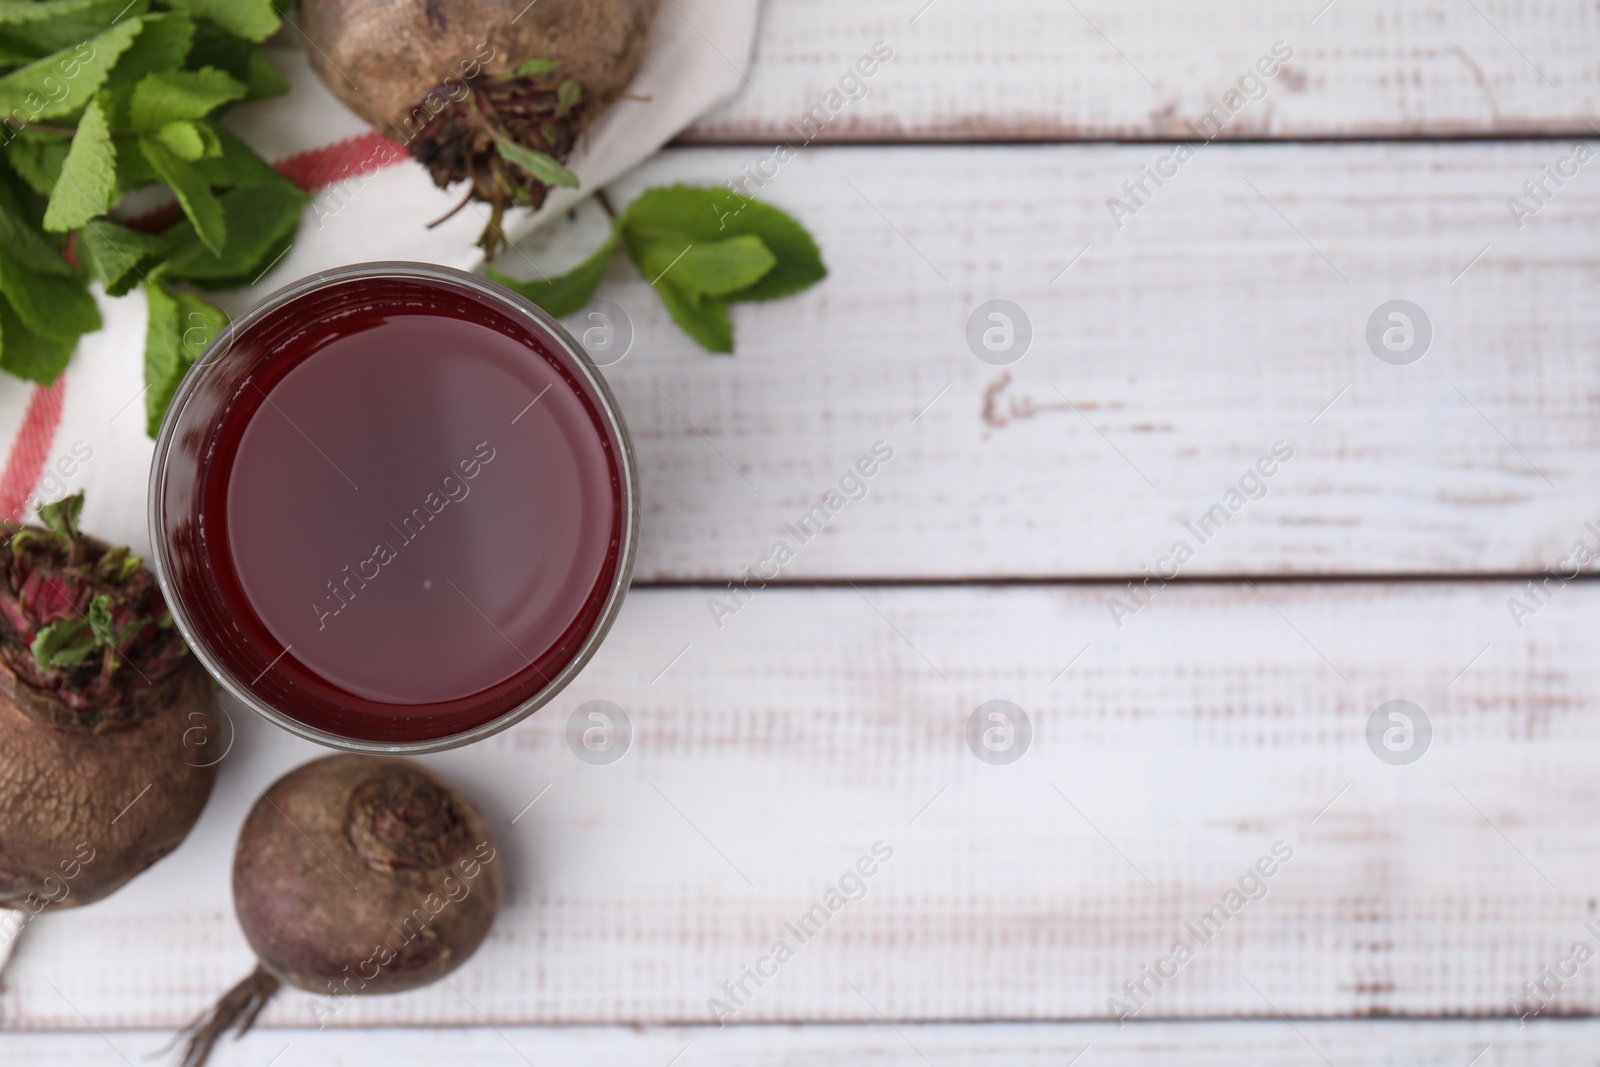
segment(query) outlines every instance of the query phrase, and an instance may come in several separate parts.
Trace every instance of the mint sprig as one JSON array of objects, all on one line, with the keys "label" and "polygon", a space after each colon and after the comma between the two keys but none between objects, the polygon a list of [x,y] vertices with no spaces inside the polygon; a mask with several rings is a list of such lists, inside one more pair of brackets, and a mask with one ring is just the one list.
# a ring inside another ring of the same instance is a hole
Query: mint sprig
[{"label": "mint sprig", "polygon": [[[272,0],[0,0],[0,305],[0,370],[46,385],[61,375],[81,335],[100,329],[100,316],[89,286],[97,281],[112,298],[143,288],[151,305],[146,355],[147,427],[153,435],[182,375],[229,320],[221,310],[182,286],[220,290],[251,284],[286,252],[309,198],[215,120],[233,104],[288,92],[288,84],[255,48],[281,25]],[[117,210],[131,191],[157,183],[169,188],[181,214],[176,225],[146,233]]]},{"label": "mint sprig", "polygon": [[827,272],[814,239],[796,220],[774,207],[724,189],[677,185],[648,190],[615,219],[611,235],[599,250],[566,274],[533,282],[520,281],[491,266],[489,278],[521,294],[558,318],[575,313],[591,300],[618,246],[622,247],[680,327],[709,352],[727,354],[735,351],[730,303],[777,299],[798,293],[822,280]]}]

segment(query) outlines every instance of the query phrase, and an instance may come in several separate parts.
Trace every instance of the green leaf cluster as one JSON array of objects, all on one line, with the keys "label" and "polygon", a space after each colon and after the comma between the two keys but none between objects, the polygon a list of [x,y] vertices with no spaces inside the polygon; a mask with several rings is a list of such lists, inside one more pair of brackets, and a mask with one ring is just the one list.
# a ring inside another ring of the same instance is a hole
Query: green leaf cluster
[{"label": "green leaf cluster", "polygon": [[80,665],[92,654],[109,646],[116,647],[116,636],[113,628],[108,595],[94,596],[86,615],[80,618],[58,621],[43,628],[35,635],[30,651],[42,671]]},{"label": "green leaf cluster", "polygon": [[[255,47],[281,25],[271,0],[0,0],[0,370],[47,385],[63,372],[80,337],[102,326],[90,282],[116,298],[142,287],[151,303],[146,359],[147,425],[153,435],[184,372],[227,321],[223,312],[188,289],[217,290],[249,284],[278,260],[292,243],[307,197],[216,120],[234,104],[288,92],[288,84]],[[178,221],[157,233],[129,223],[120,207],[131,192],[151,186],[166,186],[181,212]]]},{"label": "green leaf cluster", "polygon": [[675,321],[701,346],[714,353],[733,353],[734,339],[729,305],[738,302],[771,300],[799,293],[823,279],[827,272],[814,239],[796,220],[776,208],[725,189],[677,185],[648,190],[615,219],[611,235],[602,247],[569,273],[535,282],[521,282],[491,267],[489,276],[559,317],[577,313],[592,297],[616,249],[621,247],[656,291]]}]

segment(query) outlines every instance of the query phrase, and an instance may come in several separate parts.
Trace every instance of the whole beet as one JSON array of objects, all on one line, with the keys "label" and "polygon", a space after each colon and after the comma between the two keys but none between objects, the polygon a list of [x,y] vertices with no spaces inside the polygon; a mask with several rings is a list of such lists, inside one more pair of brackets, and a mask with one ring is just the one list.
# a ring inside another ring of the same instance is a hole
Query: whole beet
[{"label": "whole beet", "polygon": [[0,905],[36,914],[45,909],[74,907],[102,899],[174,849],[196,822],[211,792],[222,747],[217,699],[208,678],[175,631],[153,575],[133,555],[81,534],[77,527],[82,494],[40,510],[50,527],[12,529],[0,550]]},{"label": "whole beet", "polygon": [[502,877],[488,822],[456,788],[411,760],[337,754],[309,763],[282,777],[263,793],[241,827],[234,860],[233,889],[236,914],[260,965],[192,1029],[184,1067],[203,1065],[216,1040],[231,1027],[242,1034],[284,983],[317,995],[311,1004],[319,1022],[337,1013],[350,996],[403,992],[434,982],[464,963],[485,939],[502,899]]},{"label": "whole beet", "polygon": [[511,161],[507,143],[563,163],[592,119],[622,94],[645,58],[659,0],[418,0],[301,0],[299,25],[307,43],[310,63],[330,89],[359,115],[406,146],[442,187],[464,179],[473,182],[469,197],[492,204],[492,216],[480,242],[490,256],[505,242],[499,223],[508,205],[539,207],[548,192],[549,173],[536,174]]}]

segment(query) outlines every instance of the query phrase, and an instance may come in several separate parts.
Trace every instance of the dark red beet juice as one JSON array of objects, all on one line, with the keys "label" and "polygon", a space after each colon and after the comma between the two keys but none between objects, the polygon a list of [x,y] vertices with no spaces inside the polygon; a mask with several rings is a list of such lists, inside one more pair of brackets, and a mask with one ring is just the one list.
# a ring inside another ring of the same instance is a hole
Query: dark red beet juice
[{"label": "dark red beet juice", "polygon": [[153,534],[168,596],[195,650],[240,697],[297,732],[349,748],[433,749],[479,736],[525,715],[564,685],[604,634],[625,588],[633,541],[635,494],[626,435],[604,383],[558,326],[511,295],[476,278],[432,268],[385,265],[341,271],[302,284],[242,319],[185,382],[162,434],[152,495]]}]

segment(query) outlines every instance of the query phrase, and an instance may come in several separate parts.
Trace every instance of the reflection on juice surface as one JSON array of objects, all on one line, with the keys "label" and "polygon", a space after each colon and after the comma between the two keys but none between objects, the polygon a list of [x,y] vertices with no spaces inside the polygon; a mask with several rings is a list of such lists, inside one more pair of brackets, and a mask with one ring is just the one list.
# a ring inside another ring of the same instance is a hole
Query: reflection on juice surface
[{"label": "reflection on juice surface", "polygon": [[554,646],[590,597],[606,564],[609,531],[615,519],[607,457],[583,402],[544,360],[533,361],[519,342],[478,324],[440,315],[378,313],[318,347],[273,385],[249,415],[227,477],[225,533],[234,569],[254,611],[291,656],[337,687],[377,703],[426,704],[468,696],[504,682]]}]

